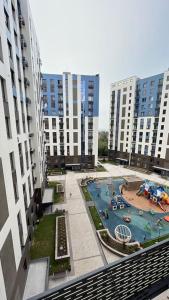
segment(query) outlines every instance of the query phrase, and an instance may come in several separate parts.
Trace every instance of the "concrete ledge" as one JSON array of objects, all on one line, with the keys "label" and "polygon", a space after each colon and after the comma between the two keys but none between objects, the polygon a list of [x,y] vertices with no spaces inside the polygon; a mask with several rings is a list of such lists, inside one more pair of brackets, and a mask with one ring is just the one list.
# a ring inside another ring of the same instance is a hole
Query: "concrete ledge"
[{"label": "concrete ledge", "polygon": [[[106,232],[109,237],[117,243],[122,244],[121,242],[113,238],[108,229],[100,229],[102,230],[97,230],[97,232],[99,239],[104,246],[112,252],[117,255],[122,256],[120,257],[125,257],[129,255],[130,254],[125,254],[111,247],[104,242],[102,238],[100,233],[102,232]],[[133,242],[131,243],[126,243],[126,246],[133,246],[137,245],[138,247],[138,248],[142,249],[140,247],[140,243],[138,242]]]}]

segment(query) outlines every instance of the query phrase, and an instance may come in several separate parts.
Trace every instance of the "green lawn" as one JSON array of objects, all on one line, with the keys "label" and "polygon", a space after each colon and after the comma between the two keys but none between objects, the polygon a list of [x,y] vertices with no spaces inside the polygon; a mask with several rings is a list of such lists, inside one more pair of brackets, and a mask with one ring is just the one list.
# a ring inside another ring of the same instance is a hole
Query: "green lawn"
[{"label": "green lawn", "polygon": [[92,216],[93,221],[96,228],[96,230],[104,229],[104,227],[101,219],[99,215],[95,206],[90,206],[89,208],[91,216]]},{"label": "green lawn", "polygon": [[47,215],[41,218],[40,222],[34,232],[34,234],[32,244],[30,251],[30,255],[31,259],[38,259],[44,257],[50,257],[50,267],[49,272],[50,276],[51,274],[67,270],[69,267],[70,262],[67,258],[56,262],[55,259],[55,232],[56,216],[60,214],[59,213],[55,214]]},{"label": "green lawn", "polygon": [[60,182],[55,181],[51,181],[49,182],[48,183],[48,187],[50,188],[54,188],[53,201],[56,205],[56,203],[60,203],[64,202],[64,193],[56,193],[55,189],[57,184],[60,184]]},{"label": "green lawn", "polygon": [[49,168],[48,171],[48,175],[51,175],[57,173],[66,174],[66,170],[62,168]]},{"label": "green lawn", "polygon": [[162,241],[169,238],[169,234],[166,235],[162,236],[161,236],[151,240],[146,241],[140,245],[143,247],[144,248],[151,246],[157,242]]},{"label": "green lawn", "polygon": [[107,170],[102,166],[97,166],[96,169],[97,172],[106,172]]},{"label": "green lawn", "polygon": [[91,195],[88,190],[86,186],[84,187],[85,186],[81,187],[83,192],[83,194],[85,198],[86,201],[92,201],[92,199]]}]

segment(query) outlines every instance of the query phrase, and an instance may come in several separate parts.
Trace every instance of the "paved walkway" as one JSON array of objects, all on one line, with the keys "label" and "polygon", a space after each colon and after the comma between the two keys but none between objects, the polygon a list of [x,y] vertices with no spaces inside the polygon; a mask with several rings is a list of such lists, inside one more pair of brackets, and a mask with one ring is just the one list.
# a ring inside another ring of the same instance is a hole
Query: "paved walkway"
[{"label": "paved walkway", "polygon": [[[102,257],[103,254],[101,249],[98,245],[98,241],[95,239],[97,238],[95,233],[93,230],[85,205],[76,177],[76,173],[70,172],[65,177],[66,203],[53,206],[54,212],[56,208],[65,209],[68,213],[68,223],[71,251],[71,264],[73,269],[71,273],[67,273],[67,278],[61,279],[60,278],[59,283],[69,280],[84,274],[92,271],[104,265],[104,261]],[[58,284],[58,280],[49,280],[49,287],[50,289]],[[59,180],[61,176],[57,177],[52,177],[48,180]]]},{"label": "paved walkway", "polygon": [[45,291],[46,287],[46,283],[47,269],[48,262],[47,259],[43,258],[45,259],[40,259],[38,262],[38,260],[31,263],[30,263],[29,267],[28,274],[25,287],[24,293],[23,300],[25,300],[41,293]]},{"label": "paved walkway", "polygon": [[104,164],[105,169],[106,167],[107,172],[79,173],[69,172],[65,175],[53,176],[49,177],[49,181],[54,181],[65,180],[65,185],[66,195],[65,203],[52,206],[54,212],[56,208],[61,209],[65,209],[68,213],[68,224],[71,253],[71,258],[72,272],[67,274],[68,275],[64,279],[50,280],[49,283],[49,288],[51,288],[66,281],[92,271],[104,265],[106,260],[108,264],[119,259],[119,257],[115,255],[100,245],[97,238],[96,233],[92,225],[87,212],[84,200],[81,193],[77,180],[81,178],[89,177],[105,177],[116,176],[135,175],[145,179],[158,182],[162,184],[167,184],[168,181],[158,177],[158,175],[154,174],[145,174],[141,173],[128,169],[110,164]]}]

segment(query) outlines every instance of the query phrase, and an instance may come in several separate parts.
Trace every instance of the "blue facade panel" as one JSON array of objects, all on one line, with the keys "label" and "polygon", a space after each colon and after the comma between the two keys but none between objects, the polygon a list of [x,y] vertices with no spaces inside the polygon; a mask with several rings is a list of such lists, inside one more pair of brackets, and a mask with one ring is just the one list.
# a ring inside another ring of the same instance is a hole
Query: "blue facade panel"
[{"label": "blue facade panel", "polygon": [[159,98],[158,96],[161,91],[161,89],[164,75],[163,73],[157,75],[142,79],[137,80],[137,89],[136,102],[135,113],[136,111],[138,117],[158,116],[158,104]]},{"label": "blue facade panel", "polygon": [[[44,112],[45,111],[47,115],[52,116],[57,116],[59,115],[58,110],[58,80],[62,80],[62,75],[48,74],[43,74],[43,79],[46,80],[47,86],[47,91],[46,93],[43,89],[43,95],[47,96],[47,107],[44,108]],[[52,109],[51,106],[51,96],[54,95],[55,97],[55,109]],[[55,88],[54,87],[54,92],[51,92],[50,87],[50,80],[54,80],[54,84]]]},{"label": "blue facade panel", "polygon": [[[81,101],[83,104],[83,110],[82,114],[85,116],[96,116],[96,118],[99,114],[99,75],[91,76],[85,75],[81,75]],[[43,80],[46,80],[47,90],[47,91],[43,90],[42,93],[44,94],[42,95],[47,97],[47,105],[44,109],[45,115],[52,116],[62,116],[59,114],[59,110],[58,99],[59,101],[58,92],[58,80],[63,80],[63,76],[62,75],[52,74],[43,74]],[[93,82],[94,87],[92,91],[93,97],[93,109],[91,114],[89,111],[89,90],[88,88],[90,84],[90,82]],[[52,109],[51,104],[51,95],[55,96],[55,107],[56,108]],[[54,92],[51,92],[50,87],[50,81],[54,79],[54,86],[55,84]],[[73,73],[72,78],[73,80],[77,80],[77,75]],[[76,101],[73,98],[73,102]],[[63,110],[63,114],[64,116],[64,112]]]}]

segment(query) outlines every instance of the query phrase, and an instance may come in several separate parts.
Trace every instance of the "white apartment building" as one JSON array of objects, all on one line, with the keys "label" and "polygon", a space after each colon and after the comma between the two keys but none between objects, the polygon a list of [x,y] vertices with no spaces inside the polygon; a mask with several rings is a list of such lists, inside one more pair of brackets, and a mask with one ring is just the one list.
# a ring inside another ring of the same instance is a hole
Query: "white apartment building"
[{"label": "white apartment building", "polygon": [[140,79],[136,77],[132,77],[115,83],[111,85],[110,117],[109,138],[109,158],[118,160],[122,163],[153,170],[163,175],[169,175],[169,124],[167,116],[169,115],[169,69],[166,72],[146,78]]},{"label": "white apartment building", "polygon": [[46,149],[48,157],[48,164],[50,165],[76,169],[81,167],[88,168],[92,167],[97,164],[98,156],[98,125],[99,103],[99,75],[92,76],[86,75],[77,75],[69,73],[63,73],[63,75],[49,74],[43,74],[43,91],[44,113],[44,118],[46,141]]},{"label": "white apartment building", "polygon": [[40,68],[41,64],[38,44],[32,20],[29,4],[27,0],[18,1],[16,0],[5,0],[0,2],[0,299],[3,300],[9,299],[16,300],[22,299],[23,290],[27,274],[27,266],[29,258],[29,246],[32,236],[33,228],[36,221],[36,215],[39,211],[39,205],[43,191],[44,173],[44,158],[43,125],[41,95],[41,77]]}]

